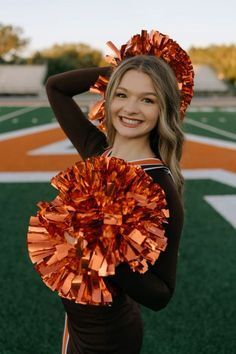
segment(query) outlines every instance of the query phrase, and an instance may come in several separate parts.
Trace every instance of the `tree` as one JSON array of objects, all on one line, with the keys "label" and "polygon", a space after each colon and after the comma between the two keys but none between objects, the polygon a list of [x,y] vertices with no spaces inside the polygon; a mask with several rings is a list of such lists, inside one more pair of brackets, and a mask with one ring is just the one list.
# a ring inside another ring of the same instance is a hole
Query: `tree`
[{"label": "tree", "polygon": [[44,50],[35,52],[32,57],[28,59],[28,63],[33,64],[38,64],[47,63],[48,71],[45,80],[50,76],[58,73],[79,68],[86,67],[99,66],[103,58],[103,54],[98,50],[93,49],[89,45],[82,43],[77,44],[71,43],[66,44],[62,44],[60,45],[56,44],[51,47]]},{"label": "tree", "polygon": [[21,38],[23,31],[20,27],[14,27],[11,25],[4,25],[0,23],[0,61],[3,62],[8,61],[6,60],[11,60],[13,57],[18,58],[18,53],[29,43],[29,39],[27,38]]}]

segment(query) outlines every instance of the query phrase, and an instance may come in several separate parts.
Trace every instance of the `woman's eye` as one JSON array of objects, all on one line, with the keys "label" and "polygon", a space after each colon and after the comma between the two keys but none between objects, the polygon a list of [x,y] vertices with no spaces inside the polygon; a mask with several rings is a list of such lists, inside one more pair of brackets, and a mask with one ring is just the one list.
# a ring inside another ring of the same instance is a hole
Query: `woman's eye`
[{"label": "woman's eye", "polygon": [[116,93],[116,97],[123,98],[125,97],[125,94],[123,93],[118,93],[120,92]]},{"label": "woman's eye", "polygon": [[154,101],[152,99],[148,98],[144,98],[144,102],[147,103],[154,103]]}]

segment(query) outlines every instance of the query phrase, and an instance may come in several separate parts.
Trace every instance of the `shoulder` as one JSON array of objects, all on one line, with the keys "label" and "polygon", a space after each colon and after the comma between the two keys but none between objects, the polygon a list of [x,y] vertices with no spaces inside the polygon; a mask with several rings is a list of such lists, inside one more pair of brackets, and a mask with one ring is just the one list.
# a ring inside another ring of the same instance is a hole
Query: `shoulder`
[{"label": "shoulder", "polygon": [[152,177],[154,183],[158,183],[165,189],[173,193],[178,193],[177,190],[177,188],[170,171],[169,168],[163,165],[145,165],[147,166],[142,166],[146,173]]},{"label": "shoulder", "polygon": [[147,174],[151,176],[153,180],[154,183],[158,183],[162,188],[164,190],[169,210],[176,215],[178,214],[181,218],[183,218],[184,210],[182,198],[180,196],[178,192],[177,187],[171,175],[170,170],[165,166],[161,166],[163,167],[151,168],[144,168]]}]

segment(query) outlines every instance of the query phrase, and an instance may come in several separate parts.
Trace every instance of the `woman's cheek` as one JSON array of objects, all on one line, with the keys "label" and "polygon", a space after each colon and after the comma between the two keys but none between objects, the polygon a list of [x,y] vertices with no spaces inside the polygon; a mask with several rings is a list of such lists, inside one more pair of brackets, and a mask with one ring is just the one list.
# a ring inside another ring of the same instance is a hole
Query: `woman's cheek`
[{"label": "woman's cheek", "polygon": [[115,100],[114,100],[111,105],[111,111],[113,114],[117,112],[118,112],[121,107],[121,104]]},{"label": "woman's cheek", "polygon": [[111,102],[110,109],[111,111],[115,111],[116,109],[117,104],[115,100],[115,99]]}]

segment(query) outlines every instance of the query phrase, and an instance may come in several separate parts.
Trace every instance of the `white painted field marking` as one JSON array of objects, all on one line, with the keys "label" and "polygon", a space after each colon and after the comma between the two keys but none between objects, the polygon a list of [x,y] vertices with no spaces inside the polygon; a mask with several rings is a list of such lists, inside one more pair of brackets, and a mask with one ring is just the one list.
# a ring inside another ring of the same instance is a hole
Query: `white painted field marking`
[{"label": "white painted field marking", "polygon": [[210,146],[215,146],[222,147],[227,149],[236,150],[236,142],[227,141],[225,140],[208,137],[198,135],[194,134],[185,134],[187,141],[192,141],[194,142],[206,144]]},{"label": "white painted field marking", "polygon": [[218,120],[220,123],[225,123],[226,122],[226,118],[224,117],[219,117]]},{"label": "white painted field marking", "polygon": [[[217,169],[195,169],[191,170],[185,169],[187,170],[182,170],[185,180],[195,180],[208,179],[236,188],[236,173],[230,172],[225,170]],[[236,227],[236,195],[219,195],[215,196],[209,195],[203,197],[222,217],[234,227]],[[40,182],[49,183],[52,177],[58,174],[59,171],[54,171],[42,172],[12,172],[0,173],[0,183],[35,183]]]},{"label": "white painted field marking", "polygon": [[209,196],[204,196],[204,200],[209,204],[226,220],[235,228],[236,228],[236,195],[207,195]]},{"label": "white painted field marking", "polygon": [[236,134],[232,133],[229,132],[219,128],[214,127],[210,125],[198,121],[192,120],[194,119],[188,118],[186,116],[185,121],[186,123],[191,125],[196,126],[205,130],[210,131],[222,136],[230,138],[236,140]]},{"label": "white painted field marking", "polygon": [[183,169],[182,171],[183,175],[186,180],[195,180],[208,179],[236,188],[236,173],[222,169]]},{"label": "white painted field marking", "polygon": [[[28,155],[62,155],[77,154],[77,150],[73,147],[68,139],[65,140],[46,145],[43,146],[37,149],[32,150],[28,152]],[[219,139],[206,137],[193,134],[185,134],[186,140],[189,141],[206,144],[211,146],[215,146],[222,147],[227,149],[236,150],[236,143]],[[24,129],[24,132],[15,132],[7,133],[0,135],[0,141],[6,140],[8,139],[40,132],[53,129],[59,126],[57,122],[30,128]]]},{"label": "white painted field marking", "polygon": [[29,183],[46,182],[48,183],[52,177],[56,175],[59,171],[55,171],[43,172],[37,171],[39,172],[0,172],[0,182],[3,183]]},{"label": "white painted field marking", "polygon": [[[77,153],[76,149],[72,146],[68,139],[61,141],[43,146],[40,148],[32,150],[28,152],[28,155],[62,155],[77,154]],[[187,141],[192,141],[194,142],[206,144],[210,146],[214,146],[221,147],[232,150],[236,150],[236,143],[219,139],[211,138],[197,135],[193,134],[186,134],[185,136]],[[0,139],[1,141],[1,137],[0,135]]]},{"label": "white painted field marking", "polygon": [[43,132],[48,130],[52,130],[60,126],[58,122],[51,122],[53,123],[49,123],[37,126],[21,129],[16,131],[8,132],[0,134],[0,141],[11,140],[9,139],[25,136],[30,135],[36,133]]},{"label": "white painted field marking", "polygon": [[205,106],[201,107],[190,107],[188,110],[188,112],[214,112],[216,111],[215,107],[212,107]]},{"label": "white painted field marking", "polygon": [[188,112],[236,112],[236,107],[216,107],[209,107],[205,106],[207,107],[190,107],[188,108]]},{"label": "white painted field marking", "polygon": [[7,120],[21,115],[37,109],[41,107],[41,106],[37,104],[38,105],[33,105],[29,107],[24,107],[26,108],[19,109],[15,111],[5,114],[1,116],[0,117],[0,123]]},{"label": "white painted field marking", "polygon": [[[208,179],[236,188],[236,173],[221,169],[183,169],[182,171],[183,175],[186,180],[195,180]],[[40,182],[50,182],[48,181],[60,171],[51,171],[43,172],[39,171],[33,172],[24,171],[22,172],[0,172],[0,182],[5,183],[17,183]]]},{"label": "white painted field marking", "polygon": [[58,142],[46,145],[40,148],[35,149],[30,151],[28,151],[27,155],[34,155],[32,156],[41,155],[65,155],[78,154],[77,150],[74,147],[71,142],[67,139]]}]

